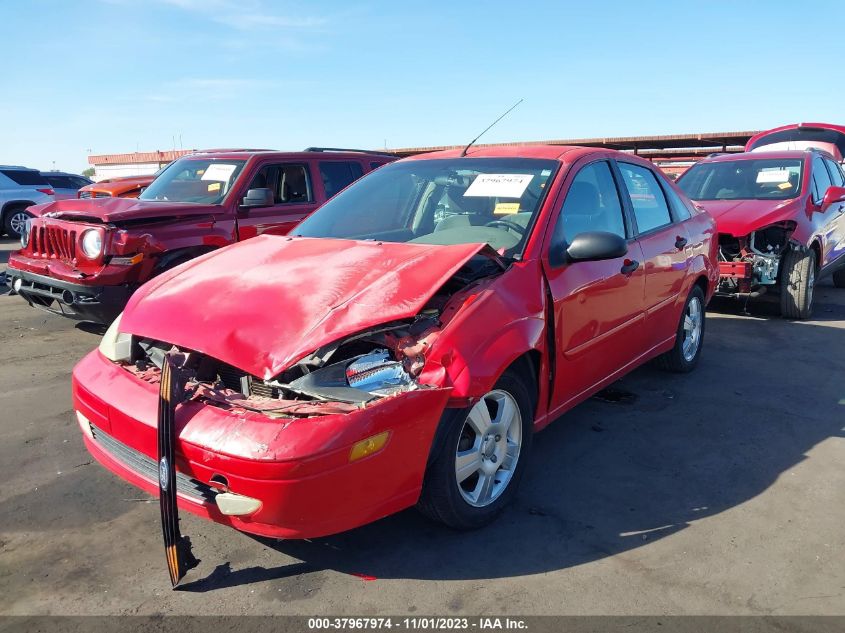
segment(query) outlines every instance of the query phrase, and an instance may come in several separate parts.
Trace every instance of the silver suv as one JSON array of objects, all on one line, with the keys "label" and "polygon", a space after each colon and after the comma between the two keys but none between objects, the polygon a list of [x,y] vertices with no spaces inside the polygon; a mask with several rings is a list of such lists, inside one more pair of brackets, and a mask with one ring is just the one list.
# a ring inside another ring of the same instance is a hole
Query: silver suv
[{"label": "silver suv", "polygon": [[0,165],[0,233],[4,232],[12,238],[19,238],[27,219],[32,216],[25,210],[30,206],[52,201],[54,197],[54,190],[44,176],[37,170],[19,166],[6,166]]}]

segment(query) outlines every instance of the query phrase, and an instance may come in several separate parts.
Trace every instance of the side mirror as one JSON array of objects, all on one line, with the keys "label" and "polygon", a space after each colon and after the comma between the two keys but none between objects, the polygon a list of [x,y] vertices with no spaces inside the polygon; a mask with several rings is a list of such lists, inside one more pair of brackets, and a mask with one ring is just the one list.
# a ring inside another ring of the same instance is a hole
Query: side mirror
[{"label": "side mirror", "polygon": [[596,261],[613,259],[624,257],[628,252],[626,239],[614,233],[599,231],[590,231],[578,234],[573,238],[566,251],[569,260],[574,262],[585,261]]},{"label": "side mirror", "polygon": [[272,206],[275,202],[273,192],[267,188],[257,188],[255,189],[249,189],[246,196],[243,198],[241,206],[243,208],[251,208]]},{"label": "side mirror", "polygon": [[830,186],[825,193],[821,205],[822,210],[826,210],[831,205],[835,203],[845,201],[845,187]]}]

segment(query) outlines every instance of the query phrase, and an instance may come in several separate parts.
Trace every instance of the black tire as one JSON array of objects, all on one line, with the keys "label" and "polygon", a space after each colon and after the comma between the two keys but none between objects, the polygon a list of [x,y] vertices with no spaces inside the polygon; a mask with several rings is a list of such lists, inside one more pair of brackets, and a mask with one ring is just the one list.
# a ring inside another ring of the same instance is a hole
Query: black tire
[{"label": "black tire", "polygon": [[16,228],[19,224],[21,217],[32,218],[32,215],[25,211],[26,207],[18,205],[5,210],[4,215],[4,231],[10,238],[19,239],[21,235],[20,231]]},{"label": "black tire", "polygon": [[503,374],[487,397],[499,392],[507,392],[516,403],[520,414],[521,444],[516,462],[509,479],[500,493],[485,506],[474,506],[467,500],[459,487],[456,474],[456,459],[460,444],[464,440],[472,407],[461,411],[456,414],[454,410],[446,410],[435,438],[443,438],[431,449],[437,453],[432,454],[425,476],[418,509],[430,518],[457,530],[470,530],[479,528],[492,522],[514,498],[530,453],[533,428],[533,410],[531,393],[526,383],[528,378],[511,369]]},{"label": "black tire", "polygon": [[[676,332],[675,343],[671,350],[657,357],[656,362],[661,369],[678,373],[686,373],[692,371],[696,366],[699,360],[703,346],[706,321],[705,296],[701,288],[696,284],[690,292],[684,306]],[[685,326],[688,318],[694,320],[693,312],[697,303],[700,316],[700,328],[693,346],[685,347],[692,334],[692,328],[688,331]]]},{"label": "black tire", "polygon": [[780,301],[781,313],[784,318],[799,320],[805,320],[810,318],[812,314],[813,289],[815,281],[816,265],[816,255],[814,249],[800,250],[791,249],[786,252],[781,262],[781,296]]},{"label": "black tire", "polygon": [[833,283],[836,288],[845,288],[845,268],[843,268],[833,273],[832,277]]}]

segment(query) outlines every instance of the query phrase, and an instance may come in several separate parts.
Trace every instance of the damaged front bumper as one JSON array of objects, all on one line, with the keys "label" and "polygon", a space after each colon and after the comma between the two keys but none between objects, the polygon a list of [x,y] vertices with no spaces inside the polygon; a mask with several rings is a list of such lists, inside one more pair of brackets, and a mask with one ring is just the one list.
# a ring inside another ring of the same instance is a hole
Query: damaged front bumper
[{"label": "damaged front bumper", "polygon": [[79,320],[108,324],[122,311],[134,289],[124,285],[116,286],[91,286],[69,282],[9,267],[6,272],[6,283],[11,293],[18,294],[32,306],[56,314]]},{"label": "damaged front bumper", "polygon": [[[345,531],[414,505],[418,499],[432,439],[451,390],[445,388],[426,388],[398,393],[346,411],[308,417],[274,417],[236,407],[225,409],[194,399],[179,404],[175,424],[177,447],[175,459],[178,507],[245,532],[276,538],[311,538]],[[159,494],[156,429],[158,385],[142,380],[94,350],[79,363],[73,373],[73,401],[88,450],[104,467],[153,495]],[[379,436],[388,438],[380,449],[353,460],[355,446]],[[245,514],[232,514],[232,507],[249,509]]]}]

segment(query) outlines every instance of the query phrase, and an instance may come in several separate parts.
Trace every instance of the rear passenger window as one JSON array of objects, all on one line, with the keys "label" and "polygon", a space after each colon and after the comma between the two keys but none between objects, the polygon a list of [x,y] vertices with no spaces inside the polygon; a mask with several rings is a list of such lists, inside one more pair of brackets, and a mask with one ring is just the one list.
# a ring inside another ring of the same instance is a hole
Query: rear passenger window
[{"label": "rear passenger window", "polygon": [[588,165],[581,169],[573,180],[568,190],[555,230],[553,244],[559,244],[564,241],[569,244],[578,234],[590,231],[603,231],[626,237],[622,208],[614,178],[607,162],[599,161]]},{"label": "rear passenger window", "polygon": [[374,170],[384,165],[386,163],[380,162],[371,162],[370,165],[370,170]]},{"label": "rear passenger window", "polygon": [[49,185],[48,181],[38,172],[33,170],[16,170],[0,170],[1,173],[9,178],[17,184],[22,186]]},{"label": "rear passenger window", "polygon": [[671,207],[674,217],[679,221],[683,221],[691,217],[691,211],[687,205],[669,184],[664,184],[664,191]]},{"label": "rear passenger window", "polygon": [[825,163],[828,169],[832,184],[835,186],[841,187],[845,181],[841,170],[838,164],[831,160],[825,158]]},{"label": "rear passenger window", "polygon": [[359,178],[363,175],[363,170],[360,164],[357,162],[348,161],[350,162],[320,162],[319,167],[327,199],[332,197],[351,183]]},{"label": "rear passenger window", "polygon": [[666,200],[654,174],[649,169],[628,163],[618,162],[631,201],[639,233],[645,233],[660,227],[671,224],[671,217]]}]

